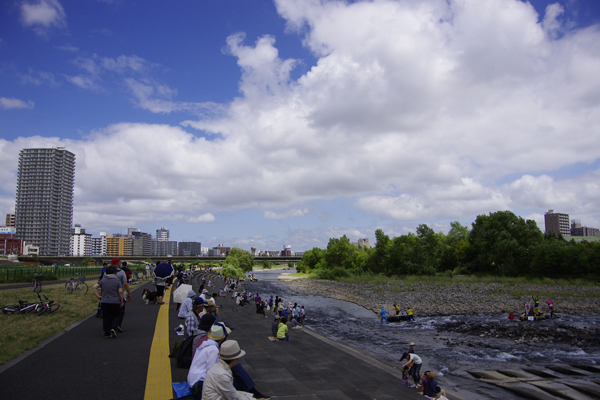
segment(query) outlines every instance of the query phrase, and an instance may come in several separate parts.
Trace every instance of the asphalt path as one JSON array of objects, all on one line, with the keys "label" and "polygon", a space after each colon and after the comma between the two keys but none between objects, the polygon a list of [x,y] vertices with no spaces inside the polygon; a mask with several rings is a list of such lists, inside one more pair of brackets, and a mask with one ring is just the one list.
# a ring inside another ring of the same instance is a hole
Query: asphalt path
[{"label": "asphalt path", "polygon": [[[131,301],[127,303],[122,333],[115,339],[104,339],[101,319],[90,316],[32,350],[0,367],[0,398],[4,400],[75,399],[145,399],[150,353],[160,307],[169,307],[169,348],[184,338],[175,334],[175,328],[184,321],[178,318],[174,303],[162,305],[146,305],[142,299],[142,288],[154,288],[150,282],[134,290]],[[255,306],[237,307],[229,296],[218,299],[217,304],[222,306],[220,318],[235,328],[229,338],[237,340],[246,354],[240,361],[255,382],[257,390],[274,399],[310,400],[375,399],[423,399],[415,390],[402,387],[398,365],[387,364],[346,346],[342,343],[329,340],[305,327],[302,331],[290,330],[291,343],[269,341],[272,317],[267,318],[255,313]],[[186,381],[188,369],[177,368],[175,359],[171,359],[171,382]],[[196,292],[202,275],[195,274],[192,284]],[[211,276],[217,288],[222,285],[222,280]]]}]

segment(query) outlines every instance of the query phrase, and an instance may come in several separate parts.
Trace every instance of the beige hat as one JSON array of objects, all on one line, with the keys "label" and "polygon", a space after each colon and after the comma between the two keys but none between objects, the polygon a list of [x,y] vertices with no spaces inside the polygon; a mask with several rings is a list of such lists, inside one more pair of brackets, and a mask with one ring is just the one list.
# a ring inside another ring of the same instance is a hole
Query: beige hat
[{"label": "beige hat", "polygon": [[415,346],[415,343],[414,342],[410,342],[409,346]]},{"label": "beige hat", "polygon": [[216,341],[224,339],[226,339],[229,333],[231,333],[231,329],[227,327],[222,323],[217,322],[212,325],[210,330],[207,335],[209,339],[215,340]]},{"label": "beige hat", "polygon": [[237,341],[233,340],[225,341],[221,346],[219,355],[222,360],[234,360],[239,358],[245,355],[245,351],[241,350]]}]

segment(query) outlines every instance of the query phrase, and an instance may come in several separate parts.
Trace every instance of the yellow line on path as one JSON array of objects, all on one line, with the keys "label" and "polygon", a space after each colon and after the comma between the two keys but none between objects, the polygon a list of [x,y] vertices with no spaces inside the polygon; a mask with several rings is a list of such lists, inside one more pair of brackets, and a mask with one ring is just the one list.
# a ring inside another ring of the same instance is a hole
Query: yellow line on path
[{"label": "yellow line on path", "polygon": [[171,287],[165,293],[163,298],[164,304],[160,306],[159,314],[158,315],[149,360],[144,400],[165,400],[173,398],[171,367],[171,361],[169,357],[169,307]]}]

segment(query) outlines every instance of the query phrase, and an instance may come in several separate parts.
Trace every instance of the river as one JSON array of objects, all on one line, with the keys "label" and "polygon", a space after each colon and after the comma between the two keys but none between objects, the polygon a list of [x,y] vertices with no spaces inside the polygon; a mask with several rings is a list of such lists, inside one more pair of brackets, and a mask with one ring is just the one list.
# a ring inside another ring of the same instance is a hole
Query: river
[{"label": "river", "polygon": [[[296,294],[277,282],[280,273],[292,273],[296,271],[267,270],[252,272],[259,281],[245,284],[247,290],[260,293],[263,299],[277,295],[287,302],[297,303],[305,307],[306,315],[305,326],[331,339],[348,344],[390,364],[400,365],[398,361],[402,353],[408,350],[408,343],[416,342],[416,352],[425,360],[421,371],[432,370],[440,377],[440,384],[448,390],[467,400],[484,398],[510,400],[521,398],[503,389],[477,380],[467,371],[519,369],[525,367],[542,368],[546,365],[561,363],[574,364],[600,365],[600,347],[579,347],[570,345],[517,343],[513,340],[474,336],[440,330],[446,323],[485,323],[506,321],[507,316],[498,314],[463,316],[419,317],[413,322],[381,324],[376,314],[360,305],[331,298]],[[582,327],[600,327],[600,315],[589,315],[584,318],[561,316],[560,322]],[[549,320],[542,323],[552,324],[559,320]]]}]

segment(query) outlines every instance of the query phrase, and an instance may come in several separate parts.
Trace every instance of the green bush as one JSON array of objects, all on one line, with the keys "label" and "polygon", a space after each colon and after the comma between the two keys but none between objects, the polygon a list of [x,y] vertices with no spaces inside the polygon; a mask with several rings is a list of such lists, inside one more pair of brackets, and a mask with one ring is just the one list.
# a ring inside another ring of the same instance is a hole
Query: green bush
[{"label": "green bush", "polygon": [[338,266],[330,269],[318,269],[314,271],[319,279],[332,280],[336,280],[340,278],[347,278],[351,276],[350,272],[342,267]]}]

